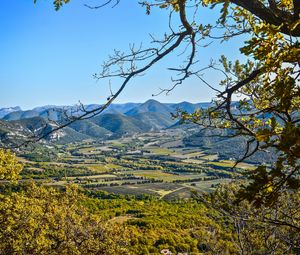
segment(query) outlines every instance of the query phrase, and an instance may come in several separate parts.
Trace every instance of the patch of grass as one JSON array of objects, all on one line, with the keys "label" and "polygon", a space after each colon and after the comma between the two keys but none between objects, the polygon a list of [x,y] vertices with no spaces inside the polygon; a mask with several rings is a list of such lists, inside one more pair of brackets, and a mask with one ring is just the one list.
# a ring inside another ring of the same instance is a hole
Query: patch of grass
[{"label": "patch of grass", "polygon": [[67,177],[67,180],[82,179],[80,180],[88,179],[86,180],[91,179],[103,179],[112,178],[116,177],[116,175],[110,174],[103,174],[99,175],[95,175],[85,176],[71,177]]},{"label": "patch of grass", "polygon": [[[229,160],[220,160],[222,161],[214,162],[208,162],[208,164],[222,167],[233,167],[235,163],[235,161]],[[235,167],[239,168],[246,169],[255,169],[255,166],[247,163],[240,163]]]},{"label": "patch of grass", "polygon": [[84,148],[80,148],[78,151],[80,153],[85,154],[83,155],[88,155],[101,154],[101,151],[97,150],[97,148],[93,147],[88,147]]},{"label": "patch of grass", "polygon": [[139,170],[135,171],[128,171],[129,174],[133,174],[133,175],[150,179],[162,180],[166,182],[170,182],[174,180],[183,180],[187,179],[186,177],[172,174],[163,172],[159,170]]},{"label": "patch of grass", "polygon": [[110,170],[110,168],[106,166],[97,164],[93,165],[86,165],[87,168],[91,170],[99,173],[104,172],[108,172],[106,171]]},{"label": "patch of grass", "polygon": [[216,166],[230,168],[228,167],[233,167],[234,163],[235,162],[229,161],[220,161],[216,162],[207,162],[207,164]]},{"label": "patch of grass", "polygon": [[190,183],[188,184],[183,184],[183,186],[188,187],[195,190],[199,192],[210,192],[214,190],[215,190],[215,186],[219,184],[226,183],[227,183],[233,180],[231,179],[218,179],[214,180],[209,180],[197,182],[194,182],[194,183],[193,187]]},{"label": "patch of grass", "polygon": [[204,153],[200,151],[201,152],[197,151],[199,152],[195,152],[184,154],[184,155],[190,158],[200,156],[204,156]]},{"label": "patch of grass", "polygon": [[151,148],[149,149],[152,153],[156,154],[161,155],[170,155],[174,153],[173,151],[166,148]]},{"label": "patch of grass", "polygon": [[203,164],[204,162],[204,160],[199,159],[201,160],[197,159],[185,159],[183,160],[182,161],[182,162],[196,164]]},{"label": "patch of grass", "polygon": [[115,164],[109,163],[110,164],[106,164],[105,167],[107,170],[111,170],[123,168],[120,166]]},{"label": "patch of grass", "polygon": [[110,146],[114,147],[115,148],[123,148],[127,146],[119,142],[113,142],[109,144],[111,145]]},{"label": "patch of grass", "polygon": [[218,159],[218,155],[214,154],[215,155],[206,155],[201,157],[201,159],[210,160],[217,160]]}]

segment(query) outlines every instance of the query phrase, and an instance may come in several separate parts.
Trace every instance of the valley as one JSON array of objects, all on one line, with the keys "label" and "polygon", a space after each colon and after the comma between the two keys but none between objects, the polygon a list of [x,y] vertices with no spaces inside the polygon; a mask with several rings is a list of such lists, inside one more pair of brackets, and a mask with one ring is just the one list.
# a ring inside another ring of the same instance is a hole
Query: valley
[{"label": "valley", "polygon": [[[46,186],[64,187],[70,183],[75,183],[87,190],[98,191],[117,195],[150,196],[171,200],[182,198],[190,198],[193,192],[211,192],[218,184],[229,182],[233,179],[241,178],[243,172],[254,169],[256,165],[262,162],[269,162],[274,155],[258,153],[233,169],[235,161],[243,155],[245,149],[246,141],[244,137],[230,138],[226,136],[230,131],[204,129],[192,123],[181,124],[180,120],[172,118],[172,113],[178,111],[192,112],[199,108],[208,108],[209,103],[194,104],[186,102],[175,104],[164,104],[154,100],[149,100],[144,103],[129,103],[121,105],[111,105],[104,113],[89,119],[75,122],[63,129],[50,135],[37,144],[19,150],[18,155],[24,166],[22,178],[42,181]],[[2,120],[0,120],[0,141],[4,144],[10,144],[6,141],[22,142],[26,141],[26,137],[31,134],[40,136],[64,122],[62,113],[62,109],[71,109],[71,107],[44,106],[22,112],[19,107],[2,109]],[[87,105],[87,109],[94,109],[97,105]]]},{"label": "valley", "polygon": [[22,175],[24,179],[35,179],[42,180],[46,185],[62,187],[71,182],[89,190],[100,190],[108,193],[139,196],[149,195],[167,199],[190,198],[192,190],[202,192],[211,191],[220,183],[228,182],[233,178],[238,178],[245,168],[253,167],[253,164],[242,163],[233,171],[234,161],[219,158],[217,154],[211,154],[200,148],[184,146],[182,141],[186,134],[183,130],[162,130],[158,132],[143,133],[117,139],[100,141],[88,140],[61,145],[52,145],[46,149],[41,146],[36,148],[32,151],[21,154],[20,159],[25,165]]}]

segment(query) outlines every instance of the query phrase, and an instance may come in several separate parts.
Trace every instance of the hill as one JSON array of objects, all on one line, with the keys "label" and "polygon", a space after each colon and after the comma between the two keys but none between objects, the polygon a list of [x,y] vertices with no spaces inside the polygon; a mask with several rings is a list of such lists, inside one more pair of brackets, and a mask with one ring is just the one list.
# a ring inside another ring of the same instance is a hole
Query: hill
[{"label": "hill", "polygon": [[97,139],[102,138],[106,138],[113,134],[112,133],[112,132],[104,128],[97,125],[91,121],[89,120],[83,120],[79,121],[72,123],[69,127],[82,134],[84,134],[93,138]]},{"label": "hill", "polygon": [[161,115],[165,115],[166,117],[170,117],[171,115],[172,109],[171,109],[165,105],[155,100],[151,99],[125,113],[128,116],[134,116],[139,114],[148,112],[153,113],[160,113]]},{"label": "hill", "polygon": [[21,108],[18,106],[15,107],[3,108],[0,109],[0,119],[4,117],[8,114],[12,112],[19,111],[21,111]]},{"label": "hill", "polygon": [[3,119],[8,121],[24,119],[29,118],[35,117],[39,116],[39,112],[34,110],[21,111],[21,110],[19,111],[14,111],[10,113],[9,113],[3,117]]},{"label": "hill", "polygon": [[103,114],[90,119],[90,121],[97,125],[110,131],[115,134],[120,135],[127,134],[131,134],[139,132],[143,132],[147,131],[151,129],[151,126],[148,125],[132,117],[119,114]]},{"label": "hill", "polygon": [[[228,130],[219,130],[203,129],[183,139],[183,144],[186,146],[201,148],[210,154],[216,154],[222,159],[232,159],[236,160],[242,158],[246,150],[247,137],[229,137],[232,131]],[[274,162],[277,156],[274,151],[265,152],[259,151],[252,156],[246,159],[245,162],[254,163],[267,163]]]},{"label": "hill", "polygon": [[188,113],[192,113],[197,109],[202,108],[206,109],[207,108],[212,104],[210,103],[199,103],[195,104],[188,102],[185,101],[180,103],[174,104],[165,104],[174,112],[175,112],[179,110],[182,111],[186,111]]},{"label": "hill", "polygon": [[159,130],[167,128],[170,126],[172,126],[176,121],[175,122],[172,118],[171,120],[171,116],[167,116],[163,114],[155,112],[142,112],[144,113],[139,113],[133,116],[132,117],[138,121],[139,121],[151,127],[151,130]]},{"label": "hill", "polygon": [[[0,144],[19,144],[25,141],[34,136],[41,137],[45,135],[52,130],[58,126],[53,123],[51,123],[40,117],[33,117],[14,121],[10,121],[0,120]],[[90,138],[89,136],[78,132],[71,128],[67,127],[63,129],[49,135],[45,137],[44,141],[54,142],[67,143],[77,141],[81,141]]]}]

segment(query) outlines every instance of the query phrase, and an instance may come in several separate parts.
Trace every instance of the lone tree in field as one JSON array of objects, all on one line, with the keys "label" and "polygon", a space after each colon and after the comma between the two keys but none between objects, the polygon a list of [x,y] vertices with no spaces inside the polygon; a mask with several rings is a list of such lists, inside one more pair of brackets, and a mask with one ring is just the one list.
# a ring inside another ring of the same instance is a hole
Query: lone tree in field
[{"label": "lone tree in field", "polygon": [[[200,124],[207,128],[231,129],[231,136],[243,136],[247,138],[247,143],[245,154],[239,161],[245,160],[259,150],[274,150],[278,152],[278,160],[271,166],[260,166],[249,174],[250,182],[240,193],[241,197],[254,201],[258,204],[275,201],[283,189],[295,190],[300,188],[299,174],[300,138],[299,114],[300,96],[299,80],[300,76],[300,51],[299,47],[300,25],[300,0],[164,0],[144,1],[140,3],[150,16],[153,8],[159,8],[164,12],[168,12],[169,18],[169,30],[162,39],[152,38],[152,46],[148,48],[131,47],[128,54],[115,50],[113,55],[104,63],[100,72],[94,75],[96,79],[107,79],[119,78],[123,79],[117,91],[109,96],[106,104],[92,111],[86,111],[81,116],[72,118],[66,125],[79,119],[84,119],[92,117],[102,112],[121,93],[124,88],[134,77],[144,73],[162,59],[178,50],[185,49],[183,54],[187,59],[178,67],[168,67],[174,74],[171,87],[167,89],[163,89],[158,93],[168,93],[189,78],[193,76],[199,78],[199,83],[203,83],[216,91],[217,95],[212,107],[189,114],[181,112],[177,115],[184,120]],[[226,41],[236,37],[241,37],[246,40],[241,48],[236,50],[248,60],[242,63],[238,60],[228,60],[225,56],[221,56],[218,63],[214,62],[200,69],[201,57],[198,53],[198,49],[209,40]],[[202,73],[211,70],[219,72],[225,77],[218,84],[211,84],[203,78]],[[219,14],[215,20],[203,20],[201,13],[206,9],[211,9]],[[86,7],[97,9],[108,5],[116,6],[121,0],[108,0],[103,2],[99,1],[99,5]],[[54,4],[57,11],[68,0],[55,0]],[[179,21],[180,25],[173,25],[173,20]]]}]

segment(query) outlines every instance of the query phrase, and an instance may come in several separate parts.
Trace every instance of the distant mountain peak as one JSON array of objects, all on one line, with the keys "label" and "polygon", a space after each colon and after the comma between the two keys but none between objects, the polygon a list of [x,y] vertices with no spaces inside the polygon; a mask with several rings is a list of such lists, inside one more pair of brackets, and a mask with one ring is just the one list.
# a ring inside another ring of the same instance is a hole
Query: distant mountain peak
[{"label": "distant mountain peak", "polygon": [[160,102],[154,99],[148,99],[148,100],[143,103],[143,104],[156,103],[162,104]]},{"label": "distant mountain peak", "polygon": [[11,113],[14,112],[18,111],[22,111],[22,109],[18,106],[16,106],[14,107],[1,108],[0,111],[0,118],[2,118],[6,116],[6,115]]},{"label": "distant mountain peak", "polygon": [[6,110],[7,111],[21,111],[21,110],[20,106],[16,106],[14,107],[10,107],[0,108],[0,111]]},{"label": "distant mountain peak", "polygon": [[149,99],[149,100],[125,113],[126,115],[130,116],[134,116],[138,114],[147,112],[154,113],[159,113],[165,115],[169,115],[170,117],[170,113],[173,111],[170,108],[163,104],[153,99]]}]

